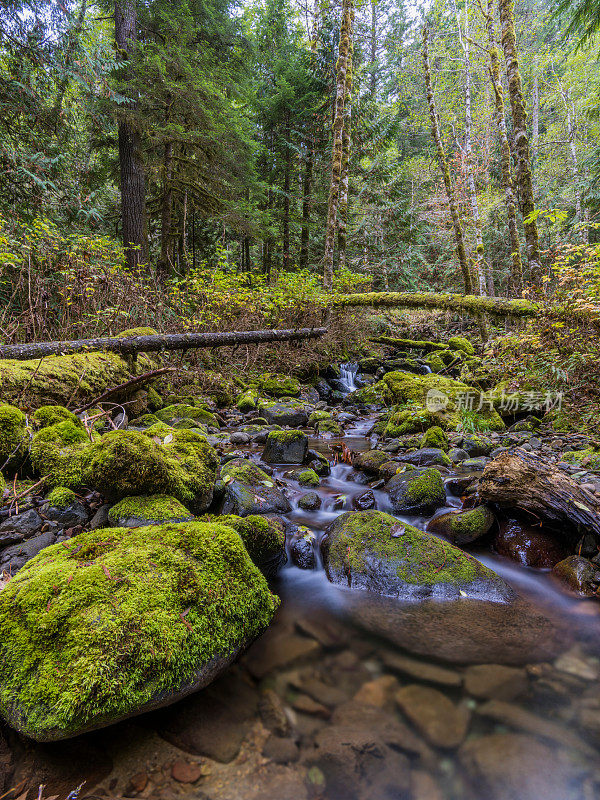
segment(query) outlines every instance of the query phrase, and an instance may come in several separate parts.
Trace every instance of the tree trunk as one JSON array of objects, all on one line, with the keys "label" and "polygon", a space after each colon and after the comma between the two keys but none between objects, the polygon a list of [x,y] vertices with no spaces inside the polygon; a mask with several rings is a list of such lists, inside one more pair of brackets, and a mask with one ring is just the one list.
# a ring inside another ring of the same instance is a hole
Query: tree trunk
[{"label": "tree trunk", "polygon": [[173,143],[170,141],[165,144],[164,151],[164,159],[163,170],[164,174],[163,183],[163,192],[161,214],[161,252],[159,266],[159,271],[163,279],[171,277],[173,273],[173,261],[172,256],[173,246],[172,223],[173,198],[172,181],[173,157]]},{"label": "tree trunk", "polygon": [[352,87],[353,79],[352,67],[353,63],[353,33],[355,12],[352,5],[349,34],[348,62],[346,71],[344,101],[344,121],[342,139],[342,157],[340,181],[340,192],[338,212],[338,266],[341,270],[346,264],[347,230],[349,187],[349,169],[351,146]]},{"label": "tree trunk", "polygon": [[493,0],[489,0],[487,19],[490,62],[490,75],[495,98],[495,114],[499,141],[502,179],[510,239],[512,264],[511,277],[512,289],[515,294],[520,295],[523,288],[523,268],[522,264],[517,219],[517,209],[511,165],[511,152],[507,133],[503,89],[500,77],[500,60],[494,34]]},{"label": "tree trunk", "polygon": [[352,31],[351,24],[353,5],[353,0],[342,0],[342,12],[340,32],[339,51],[336,72],[336,96],[333,125],[332,160],[330,187],[328,202],[324,256],[323,283],[326,290],[331,291],[333,282],[334,260],[334,250],[342,166],[343,144],[344,112],[346,85],[346,76]]},{"label": "tree trunk", "polygon": [[538,75],[534,65],[534,70],[532,82],[532,128],[531,151],[531,162],[532,182],[534,198],[537,193],[537,182],[536,178],[537,164],[537,154],[539,142],[539,96]]},{"label": "tree trunk", "polygon": [[285,136],[284,142],[285,150],[284,184],[283,189],[284,198],[283,199],[284,205],[282,227],[282,268],[284,272],[289,271],[290,265],[290,190],[291,168],[291,144],[290,139],[291,133],[289,115],[286,115]]},{"label": "tree trunk", "polygon": [[[310,221],[312,209],[312,195],[313,169],[316,145],[315,138],[315,120],[312,116],[308,122],[308,131],[305,142],[306,152],[306,159],[302,189],[302,219],[299,264],[300,268],[304,269],[308,266],[309,256],[310,230]],[[311,70],[315,71],[318,39],[320,27],[320,0],[314,0],[311,36]]]},{"label": "tree trunk", "polygon": [[579,168],[576,144],[576,135],[575,112],[574,106],[570,105],[569,90],[564,88],[554,69],[553,70],[565,110],[565,117],[570,155],[572,180],[575,193],[575,217],[579,235],[585,243],[586,236],[583,231],[583,224],[581,197]]},{"label": "tree trunk", "polygon": [[453,186],[440,133],[437,114],[432,86],[428,47],[428,27],[424,24],[422,33],[423,37],[423,65],[431,125],[432,136],[436,147],[438,161],[443,178],[453,224],[458,259],[463,278],[465,294],[471,294],[473,290],[471,277],[465,243]]},{"label": "tree trunk", "polygon": [[84,24],[87,7],[87,0],[81,0],[79,12],[73,27],[69,32],[68,38],[68,42],[63,62],[66,73],[60,82],[57,94],[52,111],[52,119],[57,131],[58,129],[58,124],[61,113],[65,94],[70,82],[70,75],[69,71],[72,67],[72,61],[78,39]]},{"label": "tree trunk", "polygon": [[537,224],[534,216],[535,208],[531,169],[529,141],[527,133],[527,120],[516,46],[514,19],[514,8],[512,0],[498,0],[501,31],[501,39],[505,60],[509,95],[512,113],[514,146],[517,163],[516,181],[518,189],[520,205],[524,223],[527,257],[531,281],[534,286],[542,289],[542,265],[539,244]]},{"label": "tree trunk", "polygon": [[370,70],[369,93],[372,100],[375,98],[377,77],[377,0],[371,0],[370,42]]},{"label": "tree trunk", "polygon": [[[141,160],[141,138],[138,130],[129,119],[122,119],[119,123],[118,131],[122,217],[122,238],[126,253],[128,267],[134,271],[140,264],[148,263],[148,244],[145,201],[146,189],[145,176]],[[137,39],[137,16],[135,4],[132,0],[124,0],[115,6],[115,40],[121,59],[125,61],[129,58]],[[135,105],[130,105],[130,110],[134,109]]]}]

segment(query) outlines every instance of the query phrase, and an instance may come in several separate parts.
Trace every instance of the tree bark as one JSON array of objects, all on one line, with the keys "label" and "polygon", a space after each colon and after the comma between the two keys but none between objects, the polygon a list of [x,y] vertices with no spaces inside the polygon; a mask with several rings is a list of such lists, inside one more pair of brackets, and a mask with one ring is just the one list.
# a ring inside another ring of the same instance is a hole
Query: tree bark
[{"label": "tree bark", "polygon": [[333,282],[334,262],[334,250],[342,165],[345,93],[351,35],[351,24],[353,4],[353,0],[342,0],[342,11],[340,32],[339,51],[336,72],[336,99],[334,111],[331,174],[327,216],[324,255],[323,280],[324,287],[327,291],[331,291]]},{"label": "tree bark", "polygon": [[291,146],[290,139],[291,133],[289,115],[286,115],[285,134],[284,144],[285,148],[285,162],[284,172],[283,201],[284,205],[282,227],[282,267],[283,271],[289,271],[290,265],[290,188],[291,166]]},{"label": "tree bark", "polygon": [[539,89],[537,72],[534,63],[534,69],[532,83],[532,128],[531,151],[531,161],[532,183],[534,198],[537,193],[537,181],[536,177],[537,165],[537,154],[539,142]]},{"label": "tree bark", "polygon": [[349,186],[349,170],[351,146],[352,91],[353,79],[353,35],[355,11],[352,5],[351,12],[349,35],[348,60],[345,79],[344,100],[344,118],[342,140],[342,156],[340,182],[340,194],[338,212],[338,266],[341,270],[346,264],[347,231]]},{"label": "tree bark", "polygon": [[490,62],[490,73],[492,86],[495,97],[495,113],[499,142],[502,180],[511,248],[511,258],[512,262],[511,277],[512,289],[515,294],[520,295],[523,288],[523,268],[522,264],[517,219],[517,208],[511,164],[511,152],[507,133],[503,89],[500,77],[500,61],[499,52],[495,42],[493,11],[493,0],[489,0],[487,19]]},{"label": "tree bark", "polygon": [[531,281],[534,286],[542,289],[542,266],[537,225],[534,214],[535,210],[529,142],[527,131],[527,118],[520,75],[516,45],[514,18],[514,6],[512,0],[498,0],[501,31],[501,40],[505,59],[509,96],[512,114],[514,147],[517,163],[516,183],[518,188],[520,205],[524,223],[527,257]]},{"label": "tree bark", "polygon": [[[308,266],[309,256],[310,230],[310,221],[312,209],[313,167],[315,159],[316,144],[315,139],[315,120],[312,116],[308,121],[308,130],[305,141],[306,153],[306,158],[302,189],[302,219],[299,263],[300,269],[304,269]],[[316,70],[316,59],[318,39],[320,27],[320,0],[314,0],[311,36],[311,56],[310,61],[312,72]]]},{"label": "tree bark", "polygon": [[164,160],[163,169],[164,173],[163,186],[163,192],[161,214],[161,253],[160,257],[159,270],[164,280],[171,277],[173,273],[173,261],[172,257],[173,245],[172,222],[173,199],[172,182],[173,156],[173,143],[169,141],[165,143],[164,152]]},{"label": "tree bark", "polygon": [[432,136],[436,147],[437,157],[444,182],[445,189],[453,224],[457,254],[464,284],[465,294],[471,294],[473,289],[467,253],[457,204],[440,132],[432,85],[428,46],[428,27],[424,24],[422,33],[423,39],[423,65],[431,125]]},{"label": "tree bark", "polygon": [[[146,182],[141,157],[141,139],[139,131],[128,118],[124,118],[119,121],[118,131],[122,220],[122,238],[126,253],[128,267],[134,271],[139,265],[148,263],[148,244],[145,201],[146,193]],[[115,41],[122,60],[126,61],[130,57],[137,39],[137,16],[135,4],[132,0],[122,0],[115,7]],[[128,110],[135,110],[135,104],[131,103]]]},{"label": "tree bark", "polygon": [[107,337],[69,341],[60,341],[0,346],[0,359],[28,360],[49,356],[98,351],[116,352],[123,355],[144,352],[157,352],[165,350],[183,350],[199,348],[229,346],[243,344],[303,340],[322,337],[327,332],[327,328],[301,328],[296,330],[282,329],[204,333],[167,334],[145,335],[130,337]]}]

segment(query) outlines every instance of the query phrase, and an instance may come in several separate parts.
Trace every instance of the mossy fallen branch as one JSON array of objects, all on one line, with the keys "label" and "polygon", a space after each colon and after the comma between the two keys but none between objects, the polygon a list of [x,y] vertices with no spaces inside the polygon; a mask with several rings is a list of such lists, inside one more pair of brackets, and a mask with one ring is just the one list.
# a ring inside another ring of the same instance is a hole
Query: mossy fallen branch
[{"label": "mossy fallen branch", "polygon": [[340,295],[334,301],[335,306],[358,306],[421,308],[433,308],[443,310],[450,310],[478,315],[484,313],[499,317],[529,317],[536,316],[540,311],[538,304],[524,299],[517,299],[493,298],[468,295],[437,293],[383,292],[371,292],[358,294]]},{"label": "mossy fallen branch", "polygon": [[425,352],[442,351],[448,349],[446,344],[423,340],[416,340],[386,336],[371,338],[370,342],[398,347],[396,348],[419,350]]},{"label": "mossy fallen branch", "polygon": [[0,359],[28,360],[54,355],[61,355],[99,351],[118,353],[122,355],[133,355],[140,353],[159,352],[165,350],[183,350],[195,348],[211,348],[244,344],[302,340],[322,337],[327,332],[327,328],[302,328],[294,330],[273,329],[267,330],[200,333],[138,335],[89,339],[6,345],[0,346]]}]

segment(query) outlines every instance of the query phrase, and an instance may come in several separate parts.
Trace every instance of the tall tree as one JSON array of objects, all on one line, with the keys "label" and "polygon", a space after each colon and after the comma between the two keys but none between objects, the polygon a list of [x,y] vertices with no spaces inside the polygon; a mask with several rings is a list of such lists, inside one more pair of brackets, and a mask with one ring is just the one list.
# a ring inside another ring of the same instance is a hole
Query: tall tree
[{"label": "tall tree", "polygon": [[541,287],[542,266],[535,210],[527,120],[515,35],[514,8],[512,0],[498,0],[501,34],[501,41],[504,53],[509,96],[512,114],[514,151],[517,163],[516,182],[524,226],[527,257],[531,281],[534,286]]},{"label": "tall tree", "polygon": [[334,250],[337,218],[339,202],[343,152],[344,111],[347,87],[347,73],[352,33],[352,22],[353,0],[342,0],[342,12],[340,32],[338,58],[336,69],[336,96],[333,126],[331,173],[326,226],[323,273],[323,283],[326,290],[332,290],[334,264]]},{"label": "tall tree", "polygon": [[340,179],[340,191],[338,213],[338,268],[344,268],[346,261],[347,235],[350,161],[351,147],[353,68],[353,39],[355,11],[353,5],[351,9],[348,60],[345,79],[344,106],[344,118],[342,140],[342,157]]},{"label": "tall tree", "polygon": [[428,42],[429,38],[429,29],[426,23],[422,30],[422,52],[424,76],[431,124],[431,133],[435,144],[437,157],[444,184],[447,200],[451,215],[459,264],[463,280],[465,294],[472,294],[473,287],[468,257],[454,188],[448,166],[444,147],[440,131],[432,84]]},{"label": "tall tree", "polygon": [[[140,132],[132,115],[123,110],[118,126],[122,227],[122,237],[126,252],[128,265],[132,270],[149,260],[146,212],[146,180],[142,161]],[[124,66],[121,71],[126,83],[127,63],[135,49],[138,36],[137,25],[137,10],[134,0],[122,0],[115,4],[114,14],[115,24],[115,41]],[[136,102],[130,99],[127,110],[136,111]]]}]

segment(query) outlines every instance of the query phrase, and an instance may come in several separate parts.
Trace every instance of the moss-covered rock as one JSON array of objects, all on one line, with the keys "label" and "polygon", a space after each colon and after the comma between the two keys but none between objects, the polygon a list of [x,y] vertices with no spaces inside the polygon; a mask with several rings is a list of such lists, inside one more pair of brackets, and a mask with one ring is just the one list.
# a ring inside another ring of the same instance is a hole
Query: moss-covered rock
[{"label": "moss-covered rock", "polygon": [[216,453],[203,436],[192,430],[175,430],[161,423],[143,432],[131,431],[116,431],[108,433],[91,446],[88,456],[87,476],[89,484],[104,494],[107,498],[116,500],[131,495],[149,495],[158,493],[172,495],[197,514],[207,509],[212,500],[214,483],[216,479],[218,463]]},{"label": "moss-covered rock", "polygon": [[391,516],[378,511],[347,512],[339,516],[326,530],[321,542],[322,553],[327,575],[331,582],[397,599],[428,596],[449,597],[467,596],[503,598],[512,597],[512,591],[497,575],[479,562],[452,545],[402,522]]},{"label": "moss-covered rock", "polygon": [[211,682],[269,623],[278,604],[234,529],[225,525],[196,522],[131,529],[104,529],[82,534],[66,546],[62,543],[44,549],[17,574],[0,593],[0,714],[18,731],[41,742],[67,738],[177,700]]},{"label": "moss-covered rock", "polygon": [[428,447],[426,448],[421,448],[405,454],[399,457],[399,461],[417,466],[451,466],[451,462],[449,458],[442,449],[434,447]]},{"label": "moss-covered rock", "polygon": [[269,401],[264,399],[260,399],[258,405],[260,415],[267,420],[268,424],[298,428],[304,427],[307,423],[308,419],[308,414],[305,405],[300,401],[289,400],[284,402]]},{"label": "moss-covered rock", "polygon": [[258,381],[258,385],[262,392],[272,397],[278,398],[287,397],[296,397],[300,395],[300,384],[296,379],[290,376],[281,375],[273,373],[268,373],[261,376]]},{"label": "moss-covered rock", "polygon": [[168,495],[144,495],[125,497],[109,509],[108,520],[111,526],[131,528],[168,523],[188,522],[192,520],[193,516],[185,506],[177,499]]},{"label": "moss-covered rock", "polygon": [[25,414],[14,406],[6,404],[0,404],[0,468],[6,463],[6,469],[10,469],[14,464],[21,460],[26,452],[29,441]]},{"label": "moss-covered rock", "polygon": [[289,431],[272,431],[268,434],[262,456],[263,461],[267,463],[280,464],[302,464],[306,456],[308,448],[308,436],[302,431],[293,430]]},{"label": "moss-covered rock", "polygon": [[295,476],[300,484],[304,486],[311,486],[315,487],[320,485],[320,479],[317,473],[312,469],[304,469],[306,470],[299,471],[296,476]]},{"label": "moss-covered rock", "polygon": [[63,421],[68,420],[79,427],[83,427],[83,424],[77,416],[63,406],[47,405],[39,408],[33,413],[32,418],[34,425],[37,429],[41,429]]},{"label": "moss-covered rock", "polygon": [[441,514],[430,521],[427,526],[428,531],[439,533],[459,545],[469,544],[483,537],[491,528],[495,521],[494,515],[490,509],[485,506],[479,506],[469,510],[456,513],[452,512]]},{"label": "moss-covered rock", "polygon": [[389,439],[393,439],[415,433],[425,431],[436,421],[434,415],[424,410],[401,410],[392,412],[388,419],[383,431],[385,438]]},{"label": "moss-covered rock", "polygon": [[591,448],[587,448],[576,451],[567,451],[563,453],[562,460],[568,463],[581,465],[583,467],[591,471],[600,471],[600,452]]},{"label": "moss-covered rock", "polygon": [[449,441],[446,432],[438,426],[429,427],[421,439],[420,446],[422,448],[438,448],[446,451],[449,446]]},{"label": "moss-covered rock", "polygon": [[318,510],[321,507],[322,503],[320,496],[315,492],[308,492],[301,497],[298,501],[298,507],[303,510],[310,511]]},{"label": "moss-covered rock", "polygon": [[206,520],[231,527],[239,534],[253,563],[268,577],[273,577],[287,561],[285,550],[285,524],[281,518],[268,518],[257,515],[248,516],[243,518],[235,515],[205,516],[200,521]]},{"label": "moss-covered rock", "polygon": [[220,427],[217,419],[214,414],[202,407],[197,407],[181,403],[177,403],[166,407],[157,411],[155,415],[158,419],[165,423],[174,427],[183,427],[185,428],[204,425],[218,429]]},{"label": "moss-covered rock", "polygon": [[394,510],[399,513],[429,514],[446,503],[446,495],[444,485],[440,472],[432,467],[424,469],[415,469],[400,473],[391,478],[386,487]]},{"label": "moss-covered rock", "polygon": [[30,451],[31,462],[34,469],[39,475],[46,477],[46,486],[50,488],[60,486],[68,488],[77,488],[86,485],[86,472],[88,459],[91,452],[91,443],[88,435],[82,427],[69,420],[65,420],[45,428],[36,433],[32,439]]},{"label": "moss-covered rock", "polygon": [[312,411],[308,419],[307,426],[314,428],[317,426],[317,423],[323,420],[331,420],[333,416],[329,412],[322,410],[316,410],[318,409]]},{"label": "moss-covered rock", "polygon": [[316,425],[316,430],[320,435],[325,434],[329,434],[333,436],[339,436],[343,435],[343,430],[336,420],[331,418],[329,419],[323,419],[318,421]]},{"label": "moss-covered rock", "polygon": [[0,499],[4,495],[6,488],[6,481],[2,473],[0,473]]},{"label": "moss-covered rock", "polygon": [[457,336],[449,338],[447,343],[449,349],[457,351],[461,351],[470,356],[473,356],[475,353],[475,349],[473,345],[466,338]]},{"label": "moss-covered rock", "polygon": [[247,413],[255,410],[257,406],[259,396],[257,391],[253,389],[249,389],[237,396],[235,404],[237,409],[243,413]]},{"label": "moss-covered rock", "polygon": [[224,514],[233,514],[244,517],[254,514],[277,513],[287,513],[292,509],[289,501],[277,487],[274,480],[256,465],[246,459],[236,458],[226,463],[221,470],[220,476],[225,486],[223,505],[222,510]]},{"label": "moss-covered rock", "polygon": [[151,386],[147,389],[148,399],[148,408],[150,412],[154,412],[164,407],[164,401],[162,397],[159,393],[155,388]]},{"label": "moss-covered rock", "polygon": [[62,486],[57,486],[49,493],[46,499],[51,507],[62,510],[66,509],[78,502],[77,495],[69,488]]},{"label": "moss-covered rock", "polygon": [[353,460],[353,466],[356,468],[372,474],[378,474],[380,466],[390,460],[390,454],[376,449],[359,453]]}]

